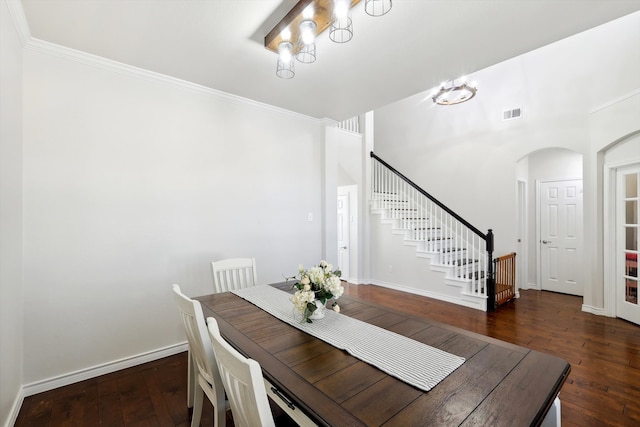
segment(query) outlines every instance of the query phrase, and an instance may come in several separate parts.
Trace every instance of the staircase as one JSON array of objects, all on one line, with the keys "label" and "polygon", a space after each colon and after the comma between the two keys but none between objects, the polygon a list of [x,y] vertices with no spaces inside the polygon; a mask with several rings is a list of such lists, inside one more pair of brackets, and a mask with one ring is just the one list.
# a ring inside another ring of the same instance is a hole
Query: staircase
[{"label": "staircase", "polygon": [[372,152],[372,180],[370,202],[371,213],[379,215],[382,223],[391,225],[394,233],[403,235],[405,245],[415,246],[416,257],[428,259],[431,270],[444,273],[444,283],[460,287],[460,300],[475,301],[470,306],[478,307],[491,312],[495,307],[495,286],[492,255],[493,249],[493,235],[491,230],[484,234],[386,163]]}]

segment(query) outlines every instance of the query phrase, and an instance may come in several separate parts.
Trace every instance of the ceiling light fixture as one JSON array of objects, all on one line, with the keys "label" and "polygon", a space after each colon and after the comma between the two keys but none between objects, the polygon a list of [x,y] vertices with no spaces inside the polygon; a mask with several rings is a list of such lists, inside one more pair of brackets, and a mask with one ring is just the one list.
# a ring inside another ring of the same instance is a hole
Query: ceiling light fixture
[{"label": "ceiling light fixture", "polygon": [[353,29],[352,20],[349,8],[349,4],[348,0],[336,0],[334,4],[334,8],[332,21],[329,34],[329,38],[336,43],[344,43],[349,41],[353,36]]},{"label": "ceiling light fixture", "polygon": [[314,21],[310,19],[305,19],[300,24],[299,48],[295,58],[302,63],[313,63],[316,59],[316,55],[315,32],[317,27]]},{"label": "ceiling light fixture", "polygon": [[465,102],[473,98],[477,92],[477,87],[476,83],[470,84],[467,83],[465,78],[461,78],[459,84],[456,84],[455,80],[448,80],[447,82],[443,82],[438,89],[434,90],[432,97],[433,102],[439,105],[453,105]]},{"label": "ceiling light fixture", "polygon": [[[361,0],[299,0],[286,15],[265,37],[264,43],[266,48],[279,54],[276,73],[278,77],[290,79],[295,75],[292,62],[286,63],[282,55],[283,43],[288,43],[286,50],[290,56],[294,56],[299,62],[310,63],[316,61],[316,37],[330,27],[329,39],[338,43],[345,43],[353,38],[353,25],[349,10]],[[365,6],[367,13],[373,16],[379,16],[388,12],[391,7],[391,0],[375,0],[370,12],[366,8],[371,0],[367,0]],[[385,10],[381,14],[379,10]]]},{"label": "ceiling light fixture", "polygon": [[292,50],[293,46],[291,42],[285,41],[280,42],[278,47],[279,55],[277,62],[277,66],[276,73],[278,77],[285,79],[290,79],[294,77],[295,73],[294,64],[292,58]]},{"label": "ceiling light fixture", "polygon": [[391,10],[392,6],[392,0],[365,0],[365,12],[371,16],[381,16],[387,13]]}]

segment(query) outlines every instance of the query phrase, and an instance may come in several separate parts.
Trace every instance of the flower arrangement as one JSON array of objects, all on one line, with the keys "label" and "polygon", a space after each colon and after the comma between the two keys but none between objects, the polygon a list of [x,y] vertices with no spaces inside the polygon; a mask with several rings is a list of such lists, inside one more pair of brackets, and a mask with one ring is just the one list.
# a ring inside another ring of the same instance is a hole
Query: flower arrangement
[{"label": "flower arrangement", "polygon": [[[318,266],[311,267],[307,270],[300,264],[298,268],[298,275],[293,277],[298,281],[292,286],[297,289],[291,299],[295,307],[303,316],[302,322],[312,323],[310,316],[318,309],[315,301],[319,301],[323,305],[332,298],[336,300],[343,294],[344,290],[340,280],[341,272],[338,270],[333,271],[333,266],[322,260]],[[334,300],[332,307],[334,311],[339,312],[341,307]]]}]

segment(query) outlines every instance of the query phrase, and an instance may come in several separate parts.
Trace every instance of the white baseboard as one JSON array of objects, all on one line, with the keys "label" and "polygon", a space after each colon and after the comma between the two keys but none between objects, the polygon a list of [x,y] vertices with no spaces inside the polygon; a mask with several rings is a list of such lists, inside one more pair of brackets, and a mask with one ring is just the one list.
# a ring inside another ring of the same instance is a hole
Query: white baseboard
[{"label": "white baseboard", "polygon": [[22,392],[23,398],[32,395],[92,378],[149,362],[186,351],[187,351],[187,343],[185,342],[144,353],[109,362],[103,364],[39,381],[29,384],[23,386]]},{"label": "white baseboard", "polygon": [[14,426],[16,421],[24,399],[24,392],[22,388],[18,394],[13,404],[8,418],[4,427],[10,427]]},{"label": "white baseboard", "polygon": [[472,301],[461,298],[454,297],[424,290],[391,283],[379,281],[373,281],[371,284],[396,290],[417,295],[419,295],[438,300],[479,310],[486,311],[482,304],[476,301]]},{"label": "white baseboard", "polygon": [[596,315],[611,317],[615,317],[606,312],[604,308],[599,308],[588,305],[583,304],[581,308],[583,312],[585,312]]}]

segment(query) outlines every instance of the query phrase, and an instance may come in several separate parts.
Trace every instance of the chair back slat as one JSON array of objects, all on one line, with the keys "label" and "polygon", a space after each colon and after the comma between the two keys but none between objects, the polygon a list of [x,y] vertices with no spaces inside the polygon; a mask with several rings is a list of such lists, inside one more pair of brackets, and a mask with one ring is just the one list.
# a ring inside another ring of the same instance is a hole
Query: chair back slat
[{"label": "chair back slat", "polygon": [[218,293],[255,286],[257,285],[257,274],[255,258],[234,258],[213,262],[211,263],[214,282],[215,293]]}]

